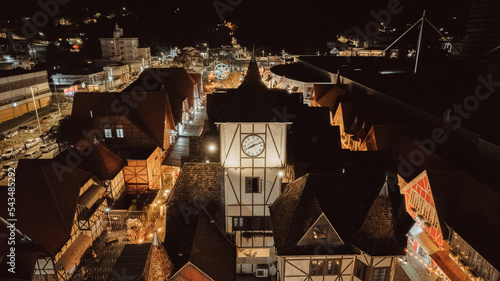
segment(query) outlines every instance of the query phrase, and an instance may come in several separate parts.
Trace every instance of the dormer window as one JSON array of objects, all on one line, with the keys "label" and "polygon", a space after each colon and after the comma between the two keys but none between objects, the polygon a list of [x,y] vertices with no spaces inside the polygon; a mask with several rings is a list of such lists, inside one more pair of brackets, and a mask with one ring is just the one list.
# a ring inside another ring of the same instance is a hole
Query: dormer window
[{"label": "dormer window", "polygon": [[326,225],[316,225],[315,227],[314,225],[313,235],[314,239],[325,239],[326,241],[328,230],[328,226]]},{"label": "dormer window", "polygon": [[332,247],[336,247],[344,244],[344,243],[334,228],[324,214],[321,214],[318,218],[312,225],[309,229],[299,241],[297,245],[301,246],[312,245],[327,244]]}]

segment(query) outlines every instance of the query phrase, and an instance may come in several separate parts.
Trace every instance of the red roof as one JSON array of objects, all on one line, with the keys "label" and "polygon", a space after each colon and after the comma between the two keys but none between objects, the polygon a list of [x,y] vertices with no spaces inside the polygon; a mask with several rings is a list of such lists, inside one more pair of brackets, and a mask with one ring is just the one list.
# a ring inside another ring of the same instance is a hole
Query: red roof
[{"label": "red roof", "polygon": [[[72,168],[60,162],[53,160],[38,159],[34,160],[28,159],[21,159],[16,170],[16,228],[25,234],[48,253],[54,256],[69,239],[81,187],[83,182],[91,179],[91,174],[77,168]],[[2,208],[0,214],[4,217],[8,217],[7,208]]]},{"label": "red roof", "polygon": [[[84,128],[88,127],[93,121],[94,117],[118,116],[122,116],[128,119],[147,134],[151,136],[158,146],[163,147],[165,129],[174,129],[175,125],[164,121],[174,119],[172,116],[172,103],[169,102],[170,95],[165,92],[145,92],[140,94],[134,93],[76,93],[74,97],[72,116],[81,120]],[[182,115],[182,101],[179,108]]]},{"label": "red roof", "polygon": [[107,180],[112,180],[121,170],[126,164],[126,161],[122,159],[115,154],[109,150],[103,145],[99,144],[95,144],[90,147],[84,152],[80,152],[70,147],[65,151],[59,154],[56,159],[60,161],[64,161],[72,149],[74,153],[81,155],[82,162],[81,160],[77,167],[93,174],[102,181]]},{"label": "red roof", "polygon": [[149,68],[142,73],[137,80],[124,90],[123,92],[131,92],[137,91],[137,87],[147,92],[156,92],[174,90],[180,92],[184,97],[188,99],[188,103],[190,108],[194,106],[194,93],[195,81],[184,68]]},{"label": "red roof", "polygon": [[450,280],[461,281],[469,281],[469,279],[463,271],[457,267],[456,263],[451,260],[447,255],[448,251],[438,251],[430,256],[439,267],[446,275]]},{"label": "red roof", "polygon": [[202,78],[200,73],[190,73],[191,78],[194,80],[198,88],[198,94],[201,96],[203,92],[203,87]]}]

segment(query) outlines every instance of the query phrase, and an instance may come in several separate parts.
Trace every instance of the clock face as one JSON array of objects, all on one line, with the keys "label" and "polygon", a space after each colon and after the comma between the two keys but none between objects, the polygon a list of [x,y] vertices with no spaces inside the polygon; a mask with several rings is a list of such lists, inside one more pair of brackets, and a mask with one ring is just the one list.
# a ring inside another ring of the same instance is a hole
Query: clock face
[{"label": "clock face", "polygon": [[242,149],[245,154],[251,157],[254,157],[260,155],[264,150],[264,141],[260,136],[252,134],[245,137],[242,142]]}]

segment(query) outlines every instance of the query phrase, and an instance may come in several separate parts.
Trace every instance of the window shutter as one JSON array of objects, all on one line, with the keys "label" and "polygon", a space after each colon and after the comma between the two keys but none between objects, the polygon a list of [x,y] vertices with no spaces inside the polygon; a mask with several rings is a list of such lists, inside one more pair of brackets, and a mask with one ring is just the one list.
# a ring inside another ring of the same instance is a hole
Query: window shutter
[{"label": "window shutter", "polygon": [[252,193],[252,178],[250,177],[246,177],[245,190],[246,193]]}]

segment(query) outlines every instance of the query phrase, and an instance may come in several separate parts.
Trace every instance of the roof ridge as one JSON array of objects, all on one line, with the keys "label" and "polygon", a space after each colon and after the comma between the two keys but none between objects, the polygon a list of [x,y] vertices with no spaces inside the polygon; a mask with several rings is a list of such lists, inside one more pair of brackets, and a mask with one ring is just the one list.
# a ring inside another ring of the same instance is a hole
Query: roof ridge
[{"label": "roof ridge", "polygon": [[[71,236],[71,231],[66,224],[63,213],[62,212],[60,208],[59,203],[55,196],[54,191],[53,191],[51,182],[48,179],[44,169],[43,169],[41,165],[39,168],[40,168],[44,177],[48,187],[51,194],[51,196],[54,202],[63,224],[65,229],[66,229],[67,233]],[[78,202],[78,197],[77,200]],[[76,207],[76,202],[75,205]]]}]

